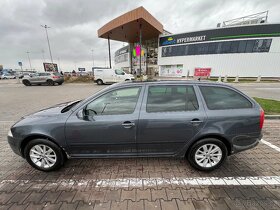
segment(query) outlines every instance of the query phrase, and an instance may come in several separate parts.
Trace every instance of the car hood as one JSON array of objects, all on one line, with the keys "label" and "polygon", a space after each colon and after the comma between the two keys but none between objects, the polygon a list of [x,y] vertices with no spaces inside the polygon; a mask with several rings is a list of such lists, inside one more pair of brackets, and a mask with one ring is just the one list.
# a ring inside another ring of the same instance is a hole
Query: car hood
[{"label": "car hood", "polygon": [[55,105],[45,109],[43,109],[39,111],[28,115],[23,117],[24,118],[41,117],[47,117],[55,115],[58,115],[63,113],[62,110],[67,107],[74,103],[78,102],[81,100],[78,100],[74,101],[70,101],[58,104]]}]

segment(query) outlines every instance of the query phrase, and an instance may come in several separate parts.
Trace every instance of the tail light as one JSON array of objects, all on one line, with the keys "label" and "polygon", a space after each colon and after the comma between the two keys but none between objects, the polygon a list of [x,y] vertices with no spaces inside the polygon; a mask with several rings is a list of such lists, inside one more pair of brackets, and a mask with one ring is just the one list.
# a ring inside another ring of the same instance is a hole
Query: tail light
[{"label": "tail light", "polygon": [[260,129],[264,128],[263,127],[265,116],[264,111],[262,108],[260,111]]},{"label": "tail light", "polygon": [[51,78],[56,79],[60,78],[60,76],[54,76]]}]

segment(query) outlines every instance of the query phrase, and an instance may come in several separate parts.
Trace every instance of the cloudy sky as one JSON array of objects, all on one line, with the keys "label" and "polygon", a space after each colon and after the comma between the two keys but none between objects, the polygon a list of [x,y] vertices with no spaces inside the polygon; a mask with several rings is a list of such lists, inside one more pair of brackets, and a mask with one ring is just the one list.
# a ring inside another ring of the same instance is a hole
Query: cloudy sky
[{"label": "cloudy sky", "polygon": [[[94,51],[94,59],[96,65],[101,66],[108,65],[108,60],[107,41],[103,39],[97,38],[97,30],[106,23],[116,17],[139,6],[143,6],[155,17],[162,23],[165,29],[173,33],[185,32],[210,28],[214,28],[218,22],[268,10],[269,10],[269,23],[280,22],[280,0],[227,0],[179,0],[175,1],[165,0],[133,0],[41,0],[0,0],[1,15],[0,18],[0,63],[6,68],[16,69],[18,61],[23,61],[23,69],[30,68],[26,51],[29,51],[32,67],[39,71],[43,69],[43,61],[49,62],[50,58],[45,31],[40,25],[47,25],[51,27],[48,31],[54,62],[59,63],[62,71],[69,71],[79,67],[84,67],[90,71],[92,64],[92,48]],[[112,56],[114,51],[123,46],[125,43],[112,41]]]}]

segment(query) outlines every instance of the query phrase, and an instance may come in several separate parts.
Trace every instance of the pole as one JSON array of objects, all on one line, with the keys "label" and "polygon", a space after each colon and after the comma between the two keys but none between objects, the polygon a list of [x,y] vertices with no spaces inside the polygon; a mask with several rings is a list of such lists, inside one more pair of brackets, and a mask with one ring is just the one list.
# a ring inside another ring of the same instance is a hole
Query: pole
[{"label": "pole", "polygon": [[31,62],[29,54],[30,52],[27,51],[26,53],[27,53],[30,67],[31,72],[32,70]]},{"label": "pole", "polygon": [[93,49],[91,50],[92,54],[92,60],[93,66],[91,67],[94,67],[94,50]]},{"label": "pole", "polygon": [[[40,25],[44,28],[45,28],[46,34],[48,45],[50,55],[51,61],[51,62],[53,65],[53,60],[51,50],[49,39],[48,35],[47,28],[51,28],[46,25],[42,26],[44,25]],[[53,67],[54,69],[54,66],[52,65]]]},{"label": "pole", "polygon": [[109,60],[110,70],[112,68],[111,63],[111,56],[110,43],[110,39],[108,35],[108,42],[109,56]]},{"label": "pole", "polygon": [[141,78],[142,70],[142,65],[141,67],[142,59],[142,55],[141,57],[142,51],[142,26],[140,22],[140,38],[139,36],[140,40],[140,76]]}]

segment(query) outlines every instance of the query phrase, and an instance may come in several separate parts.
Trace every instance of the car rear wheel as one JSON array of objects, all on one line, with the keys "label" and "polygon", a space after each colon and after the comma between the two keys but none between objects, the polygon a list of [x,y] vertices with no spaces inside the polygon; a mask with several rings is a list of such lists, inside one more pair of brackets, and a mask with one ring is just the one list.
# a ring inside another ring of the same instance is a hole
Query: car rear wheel
[{"label": "car rear wheel", "polygon": [[48,80],[47,83],[49,86],[53,86],[54,84],[55,83],[51,80]]},{"label": "car rear wheel", "polygon": [[227,157],[227,149],[224,143],[221,141],[217,139],[211,138],[206,138],[208,139],[204,139],[200,140],[193,145],[191,147],[188,153],[188,160],[191,165],[197,169],[204,171],[211,171],[220,167]]},{"label": "car rear wheel", "polygon": [[32,84],[27,80],[23,80],[22,83],[26,86],[30,86]]},{"label": "car rear wheel", "polygon": [[57,145],[50,141],[45,139],[34,139],[27,144],[24,150],[24,154],[27,161],[31,166],[39,170],[48,172],[49,171],[53,171],[58,169],[63,166],[64,162],[64,156],[62,151]]},{"label": "car rear wheel", "polygon": [[103,83],[104,82],[100,79],[99,79],[96,81],[98,85],[102,85]]},{"label": "car rear wheel", "polygon": [[58,85],[62,85],[62,82],[59,82]]}]

